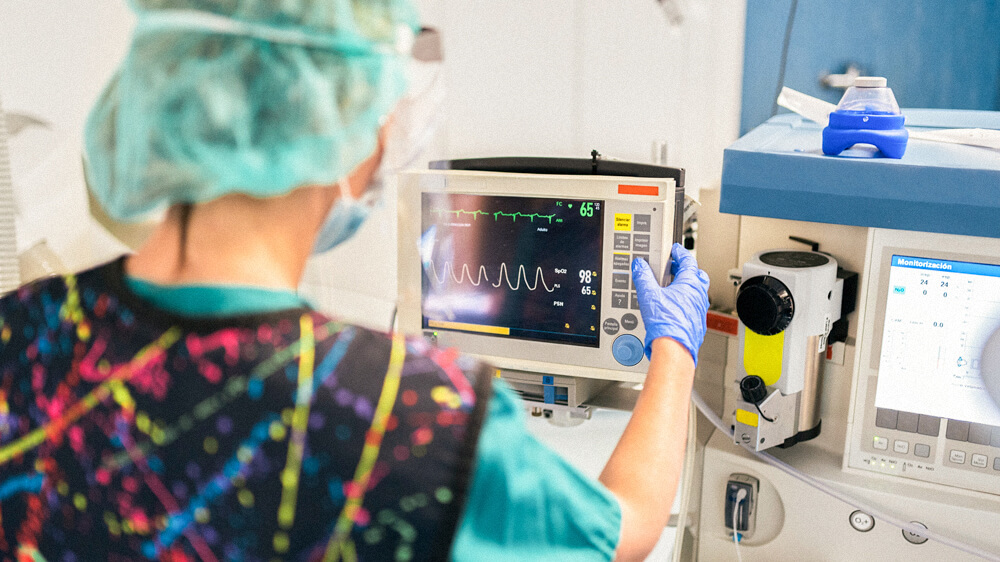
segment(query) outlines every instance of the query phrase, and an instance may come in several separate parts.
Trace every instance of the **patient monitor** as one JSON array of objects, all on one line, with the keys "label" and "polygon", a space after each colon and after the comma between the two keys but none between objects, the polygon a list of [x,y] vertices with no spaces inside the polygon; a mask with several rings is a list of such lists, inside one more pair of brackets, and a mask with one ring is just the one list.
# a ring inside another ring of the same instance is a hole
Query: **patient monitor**
[{"label": "patient monitor", "polygon": [[986,388],[994,374],[984,371],[984,348],[1000,325],[1000,240],[922,233],[905,233],[878,230],[874,233],[869,266],[869,286],[864,338],[861,347],[848,461],[850,467],[1000,495],[1000,409]]},{"label": "patient monitor", "polygon": [[643,176],[593,175],[592,160],[532,159],[486,159],[487,169],[515,169],[549,173],[503,172],[453,169],[463,161],[436,164],[448,168],[408,172],[401,175],[399,206],[399,326],[403,332],[423,334],[436,344],[476,355],[496,367],[525,397],[551,404],[578,405],[607,381],[642,381],[649,363],[643,353],[644,332],[630,270],[633,258],[647,259],[654,272],[663,272],[668,263],[671,244],[681,236],[679,205],[683,203],[683,170],[636,164]]}]

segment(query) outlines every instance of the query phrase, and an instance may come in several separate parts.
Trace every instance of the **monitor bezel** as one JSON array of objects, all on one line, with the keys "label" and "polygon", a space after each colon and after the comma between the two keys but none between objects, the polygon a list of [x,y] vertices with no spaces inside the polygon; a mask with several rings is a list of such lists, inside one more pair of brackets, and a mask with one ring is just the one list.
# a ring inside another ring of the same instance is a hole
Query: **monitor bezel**
[{"label": "monitor bezel", "polygon": [[[421,193],[440,193],[445,192],[530,197],[604,200],[606,226],[616,209],[655,205],[662,215],[659,231],[651,234],[656,240],[656,251],[650,254],[651,265],[657,272],[667,265],[675,228],[674,202],[678,188],[672,179],[626,178],[603,176],[577,176],[522,174],[446,170],[415,170],[401,174],[399,191],[398,268],[398,310],[399,330],[409,335],[427,335],[422,326],[421,293],[421,265],[414,241],[420,238]],[[569,344],[500,338],[466,332],[438,331],[436,344],[454,348],[482,359],[499,368],[549,374],[634,382],[642,382],[649,362],[645,357],[636,365],[627,367],[614,362],[611,352],[614,337],[602,337],[600,347],[592,348]],[[657,196],[619,194],[619,185],[636,183],[659,187]],[[612,269],[609,265],[602,273],[602,322],[609,306]],[[612,247],[605,227],[604,252],[607,257]],[[640,324],[632,333],[642,340],[644,333]]]}]

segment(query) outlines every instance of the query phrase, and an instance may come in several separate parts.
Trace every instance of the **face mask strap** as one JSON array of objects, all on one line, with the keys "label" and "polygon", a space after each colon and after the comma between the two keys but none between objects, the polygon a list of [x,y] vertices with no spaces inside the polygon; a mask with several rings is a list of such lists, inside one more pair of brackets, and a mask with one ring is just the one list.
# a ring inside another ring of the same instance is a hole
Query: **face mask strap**
[{"label": "face mask strap", "polygon": [[349,175],[342,178],[336,184],[340,199],[336,204],[350,205],[359,205],[367,207],[375,207],[381,198],[382,186],[380,175],[384,164],[380,163],[379,167],[374,172],[370,181],[363,194],[359,197],[353,195],[349,179]]},{"label": "face mask strap", "polygon": [[347,175],[339,180],[336,185],[341,199],[342,199],[347,203],[355,203],[358,199],[354,197],[351,189],[351,185]]}]

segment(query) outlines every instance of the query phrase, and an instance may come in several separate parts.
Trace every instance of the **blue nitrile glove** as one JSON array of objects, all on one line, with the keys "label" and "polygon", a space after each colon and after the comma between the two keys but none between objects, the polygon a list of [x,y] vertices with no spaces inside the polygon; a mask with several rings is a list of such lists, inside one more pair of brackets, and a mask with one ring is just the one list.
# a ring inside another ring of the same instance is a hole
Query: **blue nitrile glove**
[{"label": "blue nitrile glove", "polygon": [[690,353],[696,364],[698,352],[706,331],[706,316],[708,305],[707,290],[710,283],[707,274],[698,268],[695,258],[678,243],[672,246],[670,272],[674,277],[669,286],[661,288],[645,260],[636,258],[632,264],[632,273],[646,334],[645,339],[645,355],[650,358],[652,342],[658,337],[669,337],[684,346]]}]

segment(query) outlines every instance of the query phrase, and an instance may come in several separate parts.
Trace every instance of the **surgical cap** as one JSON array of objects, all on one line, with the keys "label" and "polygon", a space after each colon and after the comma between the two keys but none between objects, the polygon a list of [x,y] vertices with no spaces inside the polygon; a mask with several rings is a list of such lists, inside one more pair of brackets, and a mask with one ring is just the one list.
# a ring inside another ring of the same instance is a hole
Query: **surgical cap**
[{"label": "surgical cap", "polygon": [[117,220],[131,220],[169,204],[206,202],[232,192],[263,198],[280,195],[304,185],[333,185],[374,152],[380,123],[404,93],[409,40],[417,29],[415,12],[408,0],[132,0],[138,21],[129,53],[88,117],[85,138],[88,185],[106,212]]}]

